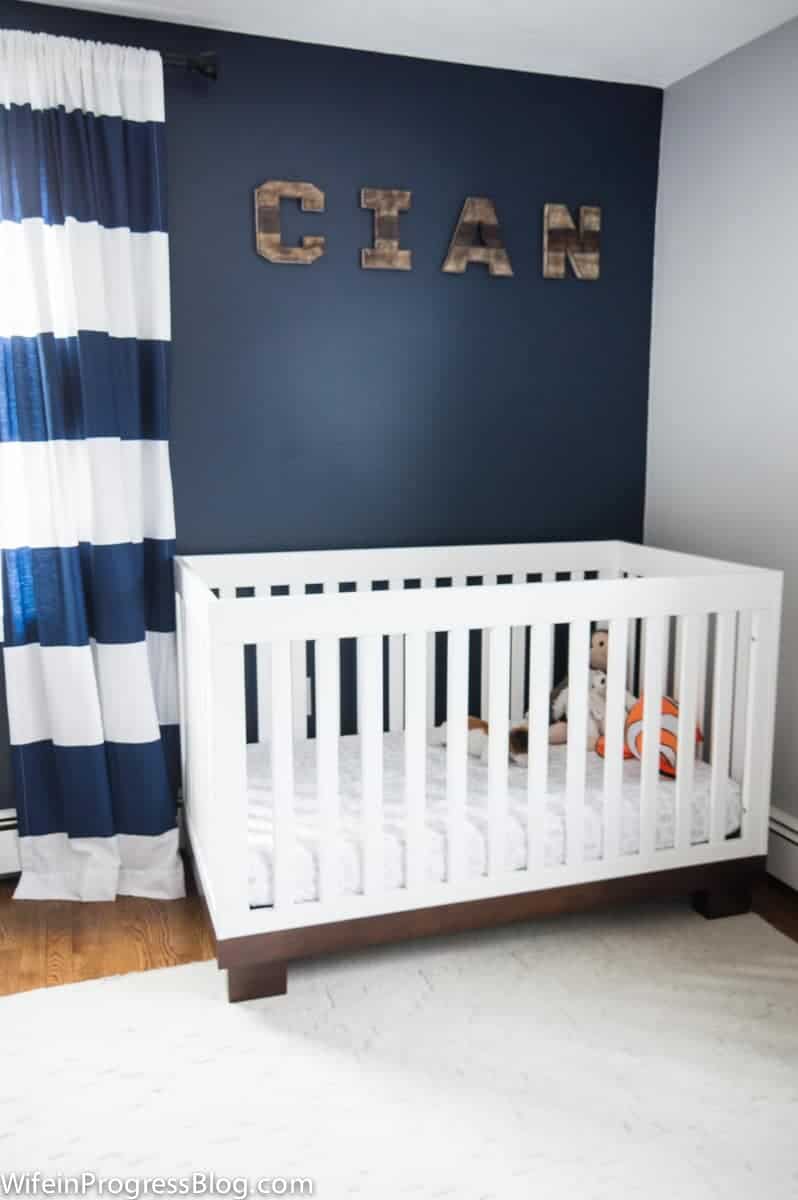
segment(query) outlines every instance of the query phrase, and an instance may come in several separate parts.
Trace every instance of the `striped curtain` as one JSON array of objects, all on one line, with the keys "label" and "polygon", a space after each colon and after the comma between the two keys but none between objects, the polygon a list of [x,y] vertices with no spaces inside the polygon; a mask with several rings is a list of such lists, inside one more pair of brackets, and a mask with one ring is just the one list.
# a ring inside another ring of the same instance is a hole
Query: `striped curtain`
[{"label": "striped curtain", "polygon": [[167,436],[167,374],[170,320],[164,177],[164,97],[161,59],[150,51],[0,30],[0,546],[2,550],[4,660],[22,865],[18,899],[110,900],[118,894],[171,898],[184,893],[175,816],[177,746],[175,637],[173,586],[174,516]]}]

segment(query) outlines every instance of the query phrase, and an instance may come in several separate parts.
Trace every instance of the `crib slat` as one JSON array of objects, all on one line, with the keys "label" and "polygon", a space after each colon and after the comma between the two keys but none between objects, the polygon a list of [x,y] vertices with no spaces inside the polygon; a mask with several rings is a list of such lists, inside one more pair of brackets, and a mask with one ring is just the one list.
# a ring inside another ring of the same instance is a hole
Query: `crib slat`
[{"label": "crib slat", "polygon": [[735,781],[742,782],[743,778],[745,755],[745,737],[748,691],[749,687],[752,620],[752,614],[750,610],[739,612],[737,622],[736,660],[734,686],[734,711],[732,741],[732,776]]},{"label": "crib slat", "polygon": [[643,639],[645,665],[642,680],[642,692],[645,697],[643,715],[640,802],[640,855],[645,858],[654,853],[657,821],[657,788],[659,773],[661,713],[667,638],[667,617],[650,617],[645,619]]},{"label": "crib slat", "polygon": [[447,882],[461,882],[465,874],[465,823],[467,780],[467,741],[468,663],[469,631],[465,628],[449,630],[447,642],[447,773],[448,857]]},{"label": "crib slat", "polygon": [[692,813],[696,750],[696,713],[698,690],[700,617],[696,614],[688,614],[678,618],[679,655],[677,664],[679,713],[677,770],[675,804],[675,829],[674,846],[683,851],[691,845]]},{"label": "crib slat", "polygon": [[[426,716],[429,728],[434,727],[436,719],[436,632],[429,632],[427,636],[427,641]],[[435,577],[423,577],[420,582],[422,589],[435,588],[436,584]]]},{"label": "crib slat", "polygon": [[[404,644],[404,637],[400,634],[392,634],[388,638],[388,730],[393,731],[401,731],[405,724]],[[403,579],[389,581],[389,590],[403,590]]]},{"label": "crib slat", "polygon": [[[256,649],[256,681],[258,732],[258,741],[265,742],[269,740],[271,735],[271,644],[266,642],[257,644]],[[270,594],[270,588],[265,586],[256,589],[256,596],[267,598]]]},{"label": "crib slat", "polygon": [[530,646],[528,770],[527,822],[528,870],[538,873],[545,865],[545,826],[548,780],[548,736],[553,650],[553,625],[539,622],[531,628]]},{"label": "crib slat", "polygon": [[732,711],[732,694],[734,674],[735,630],[735,612],[717,613],[716,624],[713,689],[712,694],[712,731],[710,805],[711,810],[710,837],[712,842],[724,841],[726,831],[726,806],[728,797]]},{"label": "crib slat", "polygon": [[336,884],[336,855],[340,832],[339,763],[338,757],[340,730],[340,644],[337,638],[327,637],[316,640],[316,728],[317,750],[317,792],[320,812],[319,871],[319,898],[323,903],[333,895]]},{"label": "crib slat", "polygon": [[584,810],[588,715],[588,679],[591,629],[589,621],[579,620],[570,623],[568,670],[568,730],[566,776],[566,861],[569,866],[581,863],[584,853]]},{"label": "crib slat", "polygon": [[[524,626],[514,626],[511,633],[510,690],[510,719],[514,722],[521,720],[524,714],[525,706],[524,688],[525,678],[526,643],[526,630]],[[526,584],[526,573],[517,573],[512,576],[512,584]]]},{"label": "crib slat", "polygon": [[273,852],[274,906],[275,910],[293,903],[295,882],[294,875],[295,843],[294,798],[293,729],[291,718],[292,675],[289,642],[279,641],[272,644],[271,663],[271,690],[275,701],[272,706],[271,751],[273,798],[274,845]]},{"label": "crib slat", "polygon": [[626,675],[629,623],[626,618],[616,618],[609,621],[606,713],[605,720],[605,748],[603,790],[603,858],[611,861],[619,856],[621,848],[620,835],[622,782],[623,772],[623,751],[625,739],[625,707]]},{"label": "crib slat", "polygon": [[[555,666],[554,655],[552,653],[549,672],[549,695],[555,686],[554,672]],[[541,582],[548,583],[553,583],[557,581],[555,572],[544,572],[541,577]],[[552,631],[553,634],[553,626]]]},{"label": "crib slat", "polygon": [[480,717],[484,720],[489,721],[489,660],[490,652],[489,629],[485,628],[480,631],[481,659],[480,688]]},{"label": "crib slat", "polygon": [[[292,677],[292,720],[295,739],[307,739],[307,692],[308,686],[306,641],[292,641],[290,653]],[[288,593],[292,596],[305,595],[305,589],[304,584],[291,584]]]},{"label": "crib slat", "polygon": [[[353,639],[354,653],[355,693],[355,709],[356,729],[357,735],[362,735],[363,729],[363,698],[361,682],[360,649],[360,643],[357,638]],[[365,590],[371,590],[371,583],[355,580],[351,591],[355,592]]]},{"label": "crib slat", "polygon": [[411,889],[422,886],[426,875],[425,855],[426,851],[425,820],[426,798],[427,684],[427,635],[421,631],[406,635],[405,646],[406,702],[405,763],[406,849],[406,888]]},{"label": "crib slat", "polygon": [[505,848],[508,790],[508,714],[510,658],[510,631],[508,627],[500,626],[489,629],[489,707],[488,814],[488,874],[494,876],[505,870]]},{"label": "crib slat", "polygon": [[[703,734],[707,733],[707,658],[709,623],[709,615],[705,613],[699,616],[698,623],[698,649],[697,653],[698,665],[697,699],[696,704],[697,720]],[[706,757],[704,751],[701,757]]]},{"label": "crib slat", "polygon": [[303,641],[296,641],[291,643],[291,659],[294,684],[292,691],[292,717],[295,739],[307,739],[307,726],[309,680],[307,670],[307,643]]},{"label": "crib slat", "polygon": [[357,638],[358,692],[360,699],[360,733],[362,780],[361,814],[363,830],[363,890],[365,895],[373,895],[384,889],[383,838],[383,702],[382,679],[382,638],[376,634]]},{"label": "crib slat", "polygon": [[[480,716],[485,720],[490,721],[489,717],[490,657],[490,630],[485,628],[480,631],[481,657]],[[482,586],[492,586],[497,584],[497,577],[493,575],[482,575]]]}]

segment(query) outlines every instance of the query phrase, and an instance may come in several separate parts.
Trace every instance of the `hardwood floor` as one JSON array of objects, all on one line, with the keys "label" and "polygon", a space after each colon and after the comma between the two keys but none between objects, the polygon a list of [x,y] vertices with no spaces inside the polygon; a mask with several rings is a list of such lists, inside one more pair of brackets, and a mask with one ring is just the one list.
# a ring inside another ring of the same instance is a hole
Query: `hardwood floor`
[{"label": "hardwood floor", "polygon": [[164,902],[125,897],[111,903],[82,904],[52,901],[12,902],[14,880],[0,880],[0,995],[112,975],[206,960],[214,957],[210,932],[198,895],[192,895],[183,900]]},{"label": "hardwood floor", "polygon": [[[14,880],[0,880],[0,995],[112,975],[207,960],[214,957],[210,931],[199,897],[191,894],[185,900],[162,902],[124,897],[113,903],[83,904],[64,902],[12,902]],[[792,939],[798,942],[798,894],[770,877],[755,893],[754,911]]]}]

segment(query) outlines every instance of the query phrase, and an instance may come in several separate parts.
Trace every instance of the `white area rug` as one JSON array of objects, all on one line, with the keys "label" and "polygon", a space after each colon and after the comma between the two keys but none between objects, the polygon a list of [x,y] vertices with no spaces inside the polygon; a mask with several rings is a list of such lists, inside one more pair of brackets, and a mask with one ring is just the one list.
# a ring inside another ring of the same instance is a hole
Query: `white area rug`
[{"label": "white area rug", "polygon": [[0,1001],[0,1173],[19,1168],[67,1174],[89,1170],[105,1176],[185,1175],[201,1169],[231,1176],[311,1176],[321,1199],[351,1196],[382,1200],[405,1197],[681,1200],[789,1200],[798,1195],[798,947],[753,915],[708,923],[680,905],[564,919],[297,965],[290,971],[288,996],[236,1006],[226,1005],[223,975],[208,963],[23,994]]}]

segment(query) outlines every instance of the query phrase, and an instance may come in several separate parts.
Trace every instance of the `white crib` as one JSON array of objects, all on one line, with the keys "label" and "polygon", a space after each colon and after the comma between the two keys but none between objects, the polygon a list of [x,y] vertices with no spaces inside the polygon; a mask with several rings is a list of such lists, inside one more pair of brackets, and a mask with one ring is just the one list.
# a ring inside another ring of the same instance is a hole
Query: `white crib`
[{"label": "white crib", "polygon": [[[185,819],[196,875],[213,924],[220,965],[228,968],[231,1000],[284,991],[286,961],[309,954],[483,925],[636,896],[691,892],[709,916],[739,910],[766,853],[782,578],[780,573],[619,542],[571,543],[189,556],[177,559],[178,641]],[[646,705],[639,779],[639,835],[633,853],[620,840],[626,686],[637,694],[672,695],[679,700],[679,769],[672,788],[671,840],[658,844],[659,704]],[[608,627],[607,732],[600,808],[601,855],[585,855],[587,687],[591,628],[598,622]],[[341,671],[343,644],[356,668],[356,727],[361,778],[358,855],[363,870],[355,893],[341,888],[338,855],[342,817],[339,769],[342,706],[349,703]],[[570,692],[563,809],[563,861],[547,862],[543,852],[550,757],[547,731],[556,646],[564,647]],[[272,893],[268,904],[256,904],[250,892],[250,799],[247,713],[251,738],[269,744]],[[469,773],[466,726],[470,709],[489,721],[484,868],[476,876],[466,863]],[[524,773],[525,860],[511,871],[503,854],[508,822],[508,723],[529,711],[529,768]],[[299,836],[295,786],[296,754],[312,734],[316,785],[313,899],[297,899],[295,877]],[[449,731],[445,755],[445,868],[442,879],[429,877],[428,729],[445,717]],[[401,828],[403,875],[400,884],[386,885],[383,756],[386,735],[401,739],[403,766]],[[695,771],[707,776],[706,835],[696,842],[691,832]],[[730,832],[725,806],[731,780],[741,801],[741,819]],[[691,751],[697,723],[706,733],[698,764]]]}]

